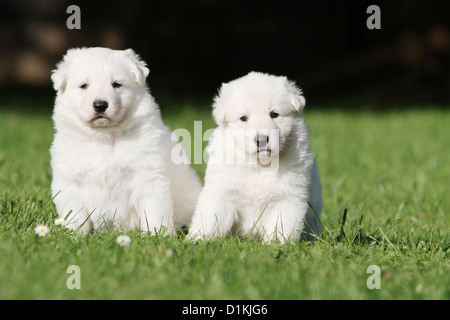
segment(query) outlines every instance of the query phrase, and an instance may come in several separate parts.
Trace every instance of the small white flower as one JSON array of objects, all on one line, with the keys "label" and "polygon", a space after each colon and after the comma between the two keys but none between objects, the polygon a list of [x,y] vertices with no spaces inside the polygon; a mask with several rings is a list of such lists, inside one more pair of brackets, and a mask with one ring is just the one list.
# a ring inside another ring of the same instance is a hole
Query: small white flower
[{"label": "small white flower", "polygon": [[60,226],[64,226],[65,224],[65,220],[63,218],[59,218],[55,220],[54,223],[55,225]]},{"label": "small white flower", "polygon": [[119,244],[121,246],[127,246],[131,241],[131,240],[128,236],[124,235],[120,235],[122,236],[118,236],[116,240],[117,244]]},{"label": "small white flower", "polygon": [[36,233],[39,237],[43,237],[46,236],[49,231],[49,228],[46,226],[42,225],[38,225],[35,229],[35,235]]}]

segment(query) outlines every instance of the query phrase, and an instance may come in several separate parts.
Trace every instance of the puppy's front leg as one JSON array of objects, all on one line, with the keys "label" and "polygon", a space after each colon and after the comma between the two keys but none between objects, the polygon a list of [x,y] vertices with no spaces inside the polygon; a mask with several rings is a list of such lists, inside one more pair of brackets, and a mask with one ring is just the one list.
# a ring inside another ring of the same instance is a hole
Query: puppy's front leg
[{"label": "puppy's front leg", "polygon": [[231,230],[233,224],[236,219],[237,211],[236,205],[231,201],[225,201],[226,197],[223,196],[223,192],[215,189],[216,188],[205,187],[200,194],[199,198],[189,231],[188,239],[198,239],[203,238],[210,239],[214,237],[219,237],[227,235]]},{"label": "puppy's front leg", "polygon": [[273,240],[279,240],[281,243],[298,241],[304,228],[304,219],[309,205],[299,200],[294,201],[292,200],[282,200],[273,205],[269,214],[268,213],[268,218],[262,226],[262,231],[263,241],[269,243]]},{"label": "puppy's front leg", "polygon": [[82,208],[82,204],[78,202],[79,200],[79,193],[76,192],[72,194],[67,192],[60,192],[54,197],[54,201],[59,217],[65,219],[65,226],[72,230],[76,230],[80,232],[85,235],[89,233],[92,227],[92,223],[90,219],[90,215],[86,208]]},{"label": "puppy's front leg", "polygon": [[174,219],[174,214],[172,198],[170,190],[170,182],[166,178],[159,176],[143,183],[140,190],[137,211],[139,216],[140,229],[151,234],[156,234],[160,233],[164,230],[164,234],[172,234],[175,232]]},{"label": "puppy's front leg", "polygon": [[[55,204],[59,217],[65,219],[65,224],[66,228],[79,231],[83,234],[87,234],[91,231],[92,223],[88,210],[84,205],[81,199],[83,192],[82,188],[75,184],[65,181],[61,182],[54,178],[52,186],[53,201]],[[66,186],[63,188],[60,186]]]}]

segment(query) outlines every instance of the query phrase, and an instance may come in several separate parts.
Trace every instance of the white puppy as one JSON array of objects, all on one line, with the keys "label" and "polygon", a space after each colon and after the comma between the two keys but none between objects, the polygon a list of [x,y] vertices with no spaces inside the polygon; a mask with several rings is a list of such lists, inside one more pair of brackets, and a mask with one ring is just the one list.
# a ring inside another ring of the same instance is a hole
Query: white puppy
[{"label": "white puppy", "polygon": [[178,142],[171,141],[171,131],[162,122],[158,106],[148,91],[145,81],[149,71],[144,62],[130,49],[122,51],[103,48],[70,49],[52,73],[52,78],[57,95],[54,108],[53,118],[56,132],[51,150],[53,176],[52,193],[59,216],[65,218],[69,228],[78,229],[86,233],[92,228],[99,230],[113,226],[127,230],[134,229],[153,233],[160,232],[163,226],[168,234],[190,222],[202,184],[188,164],[174,165],[170,158],[171,150]]},{"label": "white puppy", "polygon": [[190,239],[209,238],[235,233],[244,236],[258,233],[266,243],[276,239],[282,242],[304,239],[314,240],[322,231],[319,219],[322,207],[321,186],[316,160],[311,152],[309,141],[310,133],[307,125],[301,115],[305,102],[300,90],[286,78],[261,73],[251,72],[246,76],[222,85],[213,105],[213,115],[218,127],[212,134],[208,147],[209,161],[206,172],[204,188],[200,195],[190,228]]}]

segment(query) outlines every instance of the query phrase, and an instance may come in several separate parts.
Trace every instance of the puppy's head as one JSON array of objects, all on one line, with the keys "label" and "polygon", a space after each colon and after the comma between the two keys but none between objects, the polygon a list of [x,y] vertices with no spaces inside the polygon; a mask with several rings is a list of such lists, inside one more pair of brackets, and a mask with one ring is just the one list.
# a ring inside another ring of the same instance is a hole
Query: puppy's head
[{"label": "puppy's head", "polygon": [[63,59],[52,72],[51,78],[55,89],[58,93],[63,108],[71,109],[62,112],[70,112],[76,115],[81,122],[90,127],[109,127],[118,125],[125,117],[126,113],[135,101],[136,93],[146,89],[145,79],[150,71],[145,64],[133,50],[113,50],[105,48],[82,48],[78,49],[70,49],[66,54]]},{"label": "puppy's head", "polygon": [[297,126],[298,119],[305,105],[305,100],[300,89],[285,77],[271,75],[263,73],[252,72],[245,76],[228,83],[223,84],[214,100],[213,109],[213,115],[216,123],[227,131],[229,130],[241,138],[236,145],[236,149],[259,158],[264,158],[276,156],[285,148],[289,142],[293,128]]}]

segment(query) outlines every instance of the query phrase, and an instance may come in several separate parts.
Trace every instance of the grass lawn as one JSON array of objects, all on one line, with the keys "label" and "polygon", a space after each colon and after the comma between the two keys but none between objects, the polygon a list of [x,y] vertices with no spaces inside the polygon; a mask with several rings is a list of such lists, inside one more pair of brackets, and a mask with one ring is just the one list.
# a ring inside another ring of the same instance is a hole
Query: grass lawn
[{"label": "grass lawn", "polygon": [[[312,149],[318,160],[323,187],[324,207],[321,220],[326,228],[321,239],[314,244],[305,243],[264,245],[258,242],[230,237],[210,242],[187,242],[180,237],[144,236],[136,232],[126,232],[132,242],[124,248],[116,244],[116,237],[123,232],[114,231],[82,237],[53,224],[57,216],[50,195],[51,171],[49,165],[49,150],[53,133],[50,111],[34,110],[30,108],[17,110],[17,105],[4,102],[0,107],[0,299],[450,299],[449,231],[450,189],[450,112],[435,109],[390,112],[306,110],[304,115],[312,131]],[[194,120],[202,120],[203,131],[214,126],[209,111],[196,111],[192,103],[163,109],[164,120],[172,128],[188,128],[192,133]],[[66,282],[71,275],[66,270],[71,265],[79,265],[81,289],[68,290]],[[367,279],[378,274],[366,273],[370,265],[378,265],[380,289],[368,289]],[[46,237],[39,238],[33,231],[38,224],[45,224],[51,229]],[[205,165],[195,165],[198,174],[203,177]],[[345,223],[342,227],[344,209],[348,209]]]}]

